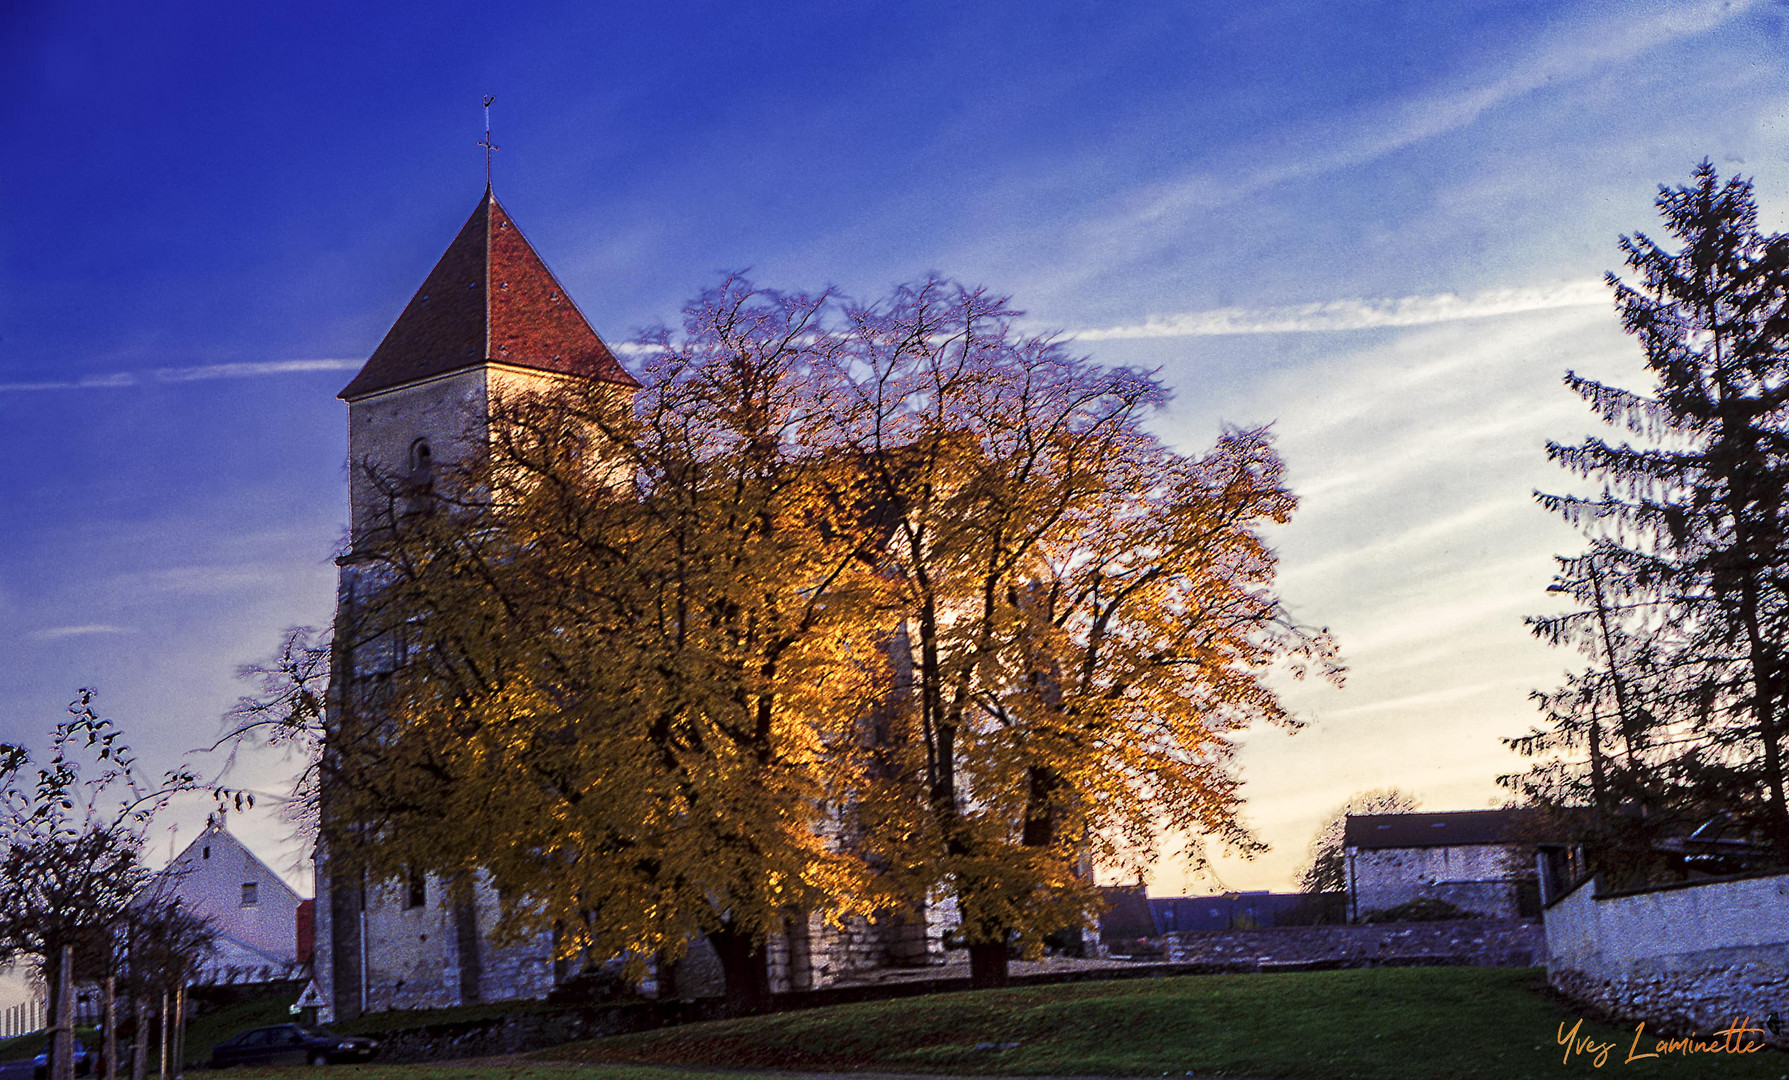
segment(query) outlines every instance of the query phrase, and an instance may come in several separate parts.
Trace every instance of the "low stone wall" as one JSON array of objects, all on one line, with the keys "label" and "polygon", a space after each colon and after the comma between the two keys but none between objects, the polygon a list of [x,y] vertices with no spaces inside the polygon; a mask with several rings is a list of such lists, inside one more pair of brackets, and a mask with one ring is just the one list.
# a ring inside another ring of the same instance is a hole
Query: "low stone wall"
[{"label": "low stone wall", "polygon": [[[1588,1009],[1622,1022],[1646,1021],[1649,1031],[1683,1036],[1709,1035],[1741,1020],[1758,1028],[1750,1038],[1789,1049],[1789,875],[1773,874],[1693,882],[1622,894],[1599,894],[1597,882],[1587,882],[1555,901],[1544,913],[1550,955],[1549,980],[1556,990]],[[1767,1022],[1774,1014],[1778,1030],[1770,1033]]]},{"label": "low stone wall", "polygon": [[[1600,979],[1569,968],[1550,973],[1549,981],[1558,992],[1576,1003],[1617,1022],[1646,1022],[1648,1035],[1710,1036],[1738,1022],[1748,1027],[1744,1041],[1758,1041],[1789,1050],[1789,971],[1775,965],[1752,963],[1731,967],[1690,971],[1674,970],[1623,979]],[[1769,1026],[1774,1016],[1778,1030],[1772,1033]]]},{"label": "low stone wall", "polygon": [[1789,874],[1768,874],[1681,883],[1626,893],[1603,893],[1598,881],[1587,882],[1551,903],[1544,913],[1551,969],[1571,969],[1599,979],[1627,979],[1670,970],[1695,971],[1757,962],[1789,968]]},{"label": "low stone wall", "polygon": [[721,1018],[724,1012],[718,1000],[709,1002],[640,1002],[576,1009],[517,1013],[486,1020],[424,1025],[392,1031],[369,1033],[380,1045],[377,1061],[384,1063],[414,1063],[523,1052],[580,1040],[652,1029],[678,1023]]},{"label": "low stone wall", "polygon": [[1511,919],[1458,919],[1437,922],[1261,928],[1252,930],[1186,931],[1166,935],[1166,959],[1169,963],[1252,964],[1258,968],[1281,966],[1365,967],[1421,964],[1514,967],[1544,964],[1547,944],[1540,923]]}]

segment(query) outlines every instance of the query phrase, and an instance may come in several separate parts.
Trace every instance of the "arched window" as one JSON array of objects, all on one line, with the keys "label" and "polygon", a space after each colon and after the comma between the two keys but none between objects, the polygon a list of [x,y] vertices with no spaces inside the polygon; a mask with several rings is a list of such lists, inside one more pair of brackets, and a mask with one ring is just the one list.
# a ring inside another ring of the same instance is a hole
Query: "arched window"
[{"label": "arched window", "polygon": [[408,515],[430,513],[433,509],[433,496],[434,484],[432,451],[428,439],[424,437],[413,440],[408,455],[408,474],[403,479],[404,495],[402,512]]},{"label": "arched window", "polygon": [[411,445],[409,455],[409,468],[412,473],[425,476],[432,472],[432,451],[427,438],[418,438]]}]

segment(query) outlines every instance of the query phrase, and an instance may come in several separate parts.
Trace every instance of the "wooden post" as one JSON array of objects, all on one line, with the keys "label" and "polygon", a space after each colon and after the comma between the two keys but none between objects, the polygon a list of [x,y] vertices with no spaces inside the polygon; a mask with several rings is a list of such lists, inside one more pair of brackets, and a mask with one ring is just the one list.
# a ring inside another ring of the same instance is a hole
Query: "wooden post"
[{"label": "wooden post", "polygon": [[56,1022],[54,1038],[53,1071],[51,1075],[57,1080],[74,1080],[73,1058],[74,1028],[74,951],[72,946],[66,945],[61,950]]},{"label": "wooden post", "polygon": [[184,1066],[185,1024],[185,995],[184,976],[175,990],[175,1017],[173,1043],[174,1047],[174,1080],[181,1080]]},{"label": "wooden post", "polygon": [[145,1080],[149,1030],[149,1008],[147,999],[143,996],[140,989],[134,996],[135,1021],[132,1048],[131,1080]]},{"label": "wooden post", "polygon": [[117,1080],[116,1058],[117,1052],[116,1025],[117,1017],[115,991],[115,975],[108,974],[105,984],[104,999],[105,1016],[104,1051],[106,1070],[106,1080]]},{"label": "wooden post", "polygon": [[168,992],[164,990],[162,995],[161,1008],[159,1017],[160,1051],[160,1069],[158,1074],[163,1080],[167,1080],[169,1075],[170,1001]]}]

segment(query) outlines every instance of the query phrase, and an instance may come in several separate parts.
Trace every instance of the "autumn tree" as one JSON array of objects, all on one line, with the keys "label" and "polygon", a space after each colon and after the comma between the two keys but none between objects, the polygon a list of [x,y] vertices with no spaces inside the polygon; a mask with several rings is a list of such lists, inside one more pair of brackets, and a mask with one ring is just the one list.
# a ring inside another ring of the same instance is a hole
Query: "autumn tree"
[{"label": "autumn tree", "polygon": [[1751,183],[1735,177],[1723,183],[1706,161],[1687,186],[1661,189],[1657,204],[1672,246],[1638,234],[1620,240],[1634,283],[1608,275],[1624,327],[1641,345],[1652,384],[1647,394],[1628,391],[1570,372],[1566,380],[1606,424],[1626,430],[1625,442],[1593,437],[1574,445],[1549,443],[1549,457],[1602,489],[1596,494],[1537,495],[1542,504],[1583,529],[1591,540],[1586,554],[1562,559],[1553,589],[1575,602],[1568,612],[1531,621],[1544,640],[1584,651],[1592,664],[1542,700],[1549,725],[1512,744],[1544,760],[1529,773],[1510,778],[1512,786],[1589,806],[1604,829],[1633,827],[1644,851],[1658,838],[1721,817],[1789,859],[1789,827],[1782,746],[1789,638],[1789,523],[1785,517],[1789,475],[1789,239],[1759,230]]},{"label": "autumn tree", "polygon": [[1396,788],[1382,788],[1357,793],[1327,816],[1319,827],[1309,846],[1306,863],[1297,877],[1299,890],[1310,893],[1329,893],[1346,891],[1347,884],[1344,836],[1348,816],[1415,812],[1419,804],[1416,798]]},{"label": "autumn tree", "polygon": [[1239,823],[1232,736],[1253,722],[1297,726],[1262,675],[1279,660],[1340,677],[1327,637],[1296,624],[1273,592],[1275,559],[1260,530],[1287,520],[1295,505],[1266,429],[1227,430],[1206,454],[1180,454],[1146,429],[1145,421],[1168,395],[1153,375],[1076,358],[1058,341],[1017,331],[1018,312],[993,295],[934,279],[900,289],[888,303],[851,312],[860,404],[840,419],[893,520],[882,564],[896,591],[897,622],[912,654],[906,766],[868,786],[866,835],[884,865],[955,896],[977,985],[1004,982],[1009,941],[1032,947],[1051,931],[1082,926],[1096,910],[1093,865],[1134,865],[1150,856],[1163,827],[1217,838],[1244,851],[1260,847]]},{"label": "autumn tree", "polygon": [[[735,1001],[750,1008],[766,997],[765,944],[792,912],[868,913],[946,893],[956,900],[980,982],[1003,978],[1007,945],[1084,924],[1097,907],[1092,865],[1141,866],[1164,827],[1257,847],[1238,821],[1232,735],[1250,722],[1294,723],[1261,676],[1278,660],[1339,673],[1325,636],[1295,624],[1276,597],[1263,527],[1286,520],[1294,504],[1265,430],[1229,431],[1204,455],[1178,454],[1143,426],[1167,395],[1152,375],[1077,360],[1054,341],[1021,335],[1005,302],[937,279],[902,289],[880,306],[762,290],[734,277],[690,307],[682,333],[648,335],[643,388],[631,403],[604,386],[569,381],[494,407],[483,454],[420,490],[411,477],[375,477],[389,510],[345,557],[360,570],[333,648],[335,699],[325,730],[323,829],[333,857],[386,880],[427,869],[462,890],[495,885],[510,936],[553,932],[562,956],[674,956],[692,934],[713,942]],[[290,692],[273,713],[304,714],[305,695]]]},{"label": "autumn tree", "polygon": [[766,943],[791,910],[862,908],[867,891],[862,860],[827,839],[854,772],[862,704],[872,696],[881,664],[869,644],[882,609],[869,508],[858,495],[859,471],[831,440],[845,375],[822,320],[829,297],[779,294],[733,278],[689,308],[682,334],[649,337],[644,389],[631,404],[605,386],[567,381],[549,393],[515,396],[493,408],[487,453],[456,474],[441,476],[424,504],[389,477],[392,510],[353,552],[377,583],[358,599],[336,661],[352,679],[326,734],[324,826],[335,859],[358,861],[376,880],[429,870],[463,893],[481,881],[497,887],[510,936],[554,932],[562,956],[676,957],[691,935],[707,936],[722,961],[730,998],[749,1009],[767,1001]]}]

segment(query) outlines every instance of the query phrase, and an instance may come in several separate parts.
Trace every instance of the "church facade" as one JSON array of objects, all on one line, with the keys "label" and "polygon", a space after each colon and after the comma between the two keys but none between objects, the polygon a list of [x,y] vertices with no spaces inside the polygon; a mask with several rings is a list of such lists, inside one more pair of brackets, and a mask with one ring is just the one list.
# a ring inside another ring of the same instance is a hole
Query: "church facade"
[{"label": "church facade", "polygon": [[[472,454],[486,435],[484,418],[495,398],[549,387],[562,379],[596,380],[627,396],[640,386],[618,361],[489,190],[366,364],[339,395],[349,406],[350,553],[341,559],[331,708],[354,708],[369,700],[364,689],[392,659],[377,643],[347,641],[357,599],[376,583],[379,568],[355,557],[353,542],[390,510],[390,494],[373,481],[376,475],[408,477],[425,484],[431,470]],[[446,1007],[481,1001],[544,997],[577,971],[558,957],[547,933],[525,943],[496,946],[490,937],[498,916],[497,896],[487,887],[451,899],[439,881],[422,874],[405,881],[371,882],[331,869],[326,844],[317,854],[316,981],[324,1000],[319,1019],[344,1019],[375,1010]],[[783,932],[770,942],[772,990],[818,988],[855,971],[889,965],[919,965],[941,958],[949,905],[919,915],[833,927],[813,913],[791,913]],[[704,942],[695,941],[675,980],[678,994],[693,997],[718,986],[718,965]]]}]

